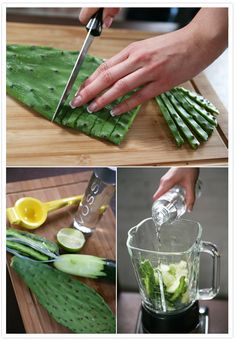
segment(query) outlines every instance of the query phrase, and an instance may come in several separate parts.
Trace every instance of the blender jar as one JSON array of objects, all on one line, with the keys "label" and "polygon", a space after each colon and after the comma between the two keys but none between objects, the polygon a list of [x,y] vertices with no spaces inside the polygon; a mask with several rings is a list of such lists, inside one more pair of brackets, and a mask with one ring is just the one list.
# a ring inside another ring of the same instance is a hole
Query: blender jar
[{"label": "blender jar", "polygon": [[[147,218],[129,230],[128,234],[127,245],[138,283],[143,305],[155,314],[168,314],[180,312],[189,307],[198,299],[206,300],[214,298],[219,290],[219,263],[220,257],[217,249],[215,245],[201,240],[202,232],[202,226],[197,222],[185,220],[179,220],[171,224],[166,224],[162,226],[156,226],[151,218]],[[199,289],[199,275],[200,253],[203,252],[209,254],[213,259],[213,264],[212,269],[209,269],[209,275],[212,271],[212,283],[211,288]]]}]

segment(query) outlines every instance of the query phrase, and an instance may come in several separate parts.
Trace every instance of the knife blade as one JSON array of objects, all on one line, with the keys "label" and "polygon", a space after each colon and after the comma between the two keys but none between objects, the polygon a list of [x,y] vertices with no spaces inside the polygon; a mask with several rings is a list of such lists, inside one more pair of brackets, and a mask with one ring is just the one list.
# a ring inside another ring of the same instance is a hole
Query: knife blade
[{"label": "knife blade", "polygon": [[62,109],[64,105],[66,100],[68,97],[77,78],[79,72],[89,48],[93,41],[94,37],[100,36],[100,35],[102,31],[102,24],[103,8],[100,8],[90,20],[87,25],[86,28],[88,32],[83,44],[76,61],[73,68],[66,85],[64,89],[55,111],[51,120],[53,122],[58,114]]}]

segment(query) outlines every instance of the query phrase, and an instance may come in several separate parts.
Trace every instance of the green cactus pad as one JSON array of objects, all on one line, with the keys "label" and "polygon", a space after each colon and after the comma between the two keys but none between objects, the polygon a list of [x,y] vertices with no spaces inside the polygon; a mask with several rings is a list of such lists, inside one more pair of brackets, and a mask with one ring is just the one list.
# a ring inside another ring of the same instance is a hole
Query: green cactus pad
[{"label": "green cactus pad", "polygon": [[[56,49],[49,47],[34,46],[14,45],[7,45],[7,93],[49,120],[51,120],[68,79],[76,59],[78,55],[78,51],[67,51]],[[55,122],[61,125],[79,130],[88,135],[99,138],[105,139],[115,144],[120,144],[124,138],[134,119],[138,111],[138,107],[125,114],[119,117],[111,117],[108,107],[96,113],[88,114],[86,106],[79,108],[73,109],[68,105],[81,83],[93,73],[102,62],[101,59],[87,55],[69,97],[66,102],[62,110],[56,118]],[[113,105],[120,102],[122,97],[113,103]]]},{"label": "green cactus pad", "polygon": [[101,296],[93,289],[87,286],[71,276],[53,268],[51,266],[30,260],[20,258],[16,256],[12,258],[11,267],[19,274],[26,284],[36,296],[39,302],[58,323],[66,327],[75,333],[115,333],[116,330],[114,317],[110,309]]}]

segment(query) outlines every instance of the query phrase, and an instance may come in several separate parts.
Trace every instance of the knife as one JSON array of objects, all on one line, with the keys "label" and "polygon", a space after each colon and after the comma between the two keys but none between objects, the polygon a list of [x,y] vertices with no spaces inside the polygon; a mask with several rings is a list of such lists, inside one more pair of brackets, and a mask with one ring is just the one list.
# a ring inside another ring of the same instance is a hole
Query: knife
[{"label": "knife", "polygon": [[100,8],[91,18],[86,27],[86,28],[88,32],[78,56],[71,73],[64,90],[58,104],[56,109],[51,120],[53,122],[60,111],[62,110],[63,106],[71,91],[80,69],[86,55],[90,46],[93,41],[94,37],[101,36],[103,21],[102,22],[103,12],[103,8]]}]

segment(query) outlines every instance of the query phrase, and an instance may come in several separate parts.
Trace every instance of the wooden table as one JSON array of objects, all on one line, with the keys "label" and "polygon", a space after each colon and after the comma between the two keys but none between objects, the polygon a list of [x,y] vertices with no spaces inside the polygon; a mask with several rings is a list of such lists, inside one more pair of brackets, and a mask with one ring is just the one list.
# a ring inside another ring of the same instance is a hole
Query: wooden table
[{"label": "wooden table", "polygon": [[[118,333],[134,333],[135,331],[136,323],[141,303],[140,295],[137,293],[123,292],[118,296],[117,309],[117,329]],[[200,301],[200,306],[207,306],[209,310],[209,333],[228,333],[228,302],[225,300],[214,299],[209,301]]]},{"label": "wooden table", "polygon": [[[182,165],[227,164],[228,160],[227,113],[219,99],[204,75],[200,74],[199,76],[183,85],[189,89],[196,90],[214,103],[220,109],[219,126],[207,143],[203,144],[197,151],[192,150],[187,144],[177,149],[170,132],[154,100],[148,101],[141,109],[125,139],[119,147],[87,136],[82,133],[63,128],[49,122],[45,119],[12,99],[7,97],[7,165],[71,165]],[[49,45],[57,48],[70,49],[80,49],[87,31],[83,28],[64,26],[14,23],[7,23],[7,42],[17,44]],[[158,34],[137,31],[116,29],[103,30],[102,36],[94,40],[89,53],[103,58],[109,58],[132,42],[151,37]]]},{"label": "wooden table", "polygon": [[[32,196],[46,202],[64,197],[68,197],[84,193],[89,179],[92,172],[79,173],[19,182],[7,183],[7,207],[13,206],[16,200],[21,197],[28,196]],[[27,333],[69,333],[70,331],[57,323],[37,301],[35,297],[16,273],[10,266],[11,255],[8,255],[8,269],[15,293],[26,332]],[[111,209],[109,207],[98,224],[95,232],[89,237],[81,251],[84,254],[90,254],[105,258],[114,259],[116,254],[115,241],[115,219]],[[61,228],[70,226],[73,220],[73,216],[77,208],[73,206],[63,208],[50,214],[45,224],[34,232],[51,240],[56,240],[56,234]],[[115,285],[107,282],[80,278],[81,281],[92,287],[101,295],[111,308],[115,315],[116,310],[116,289]]]}]

